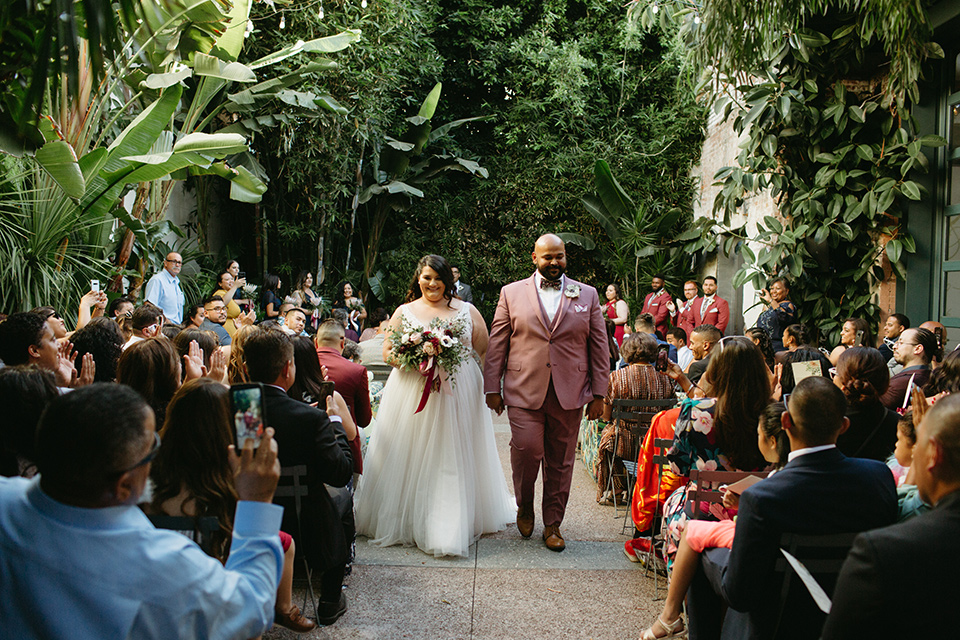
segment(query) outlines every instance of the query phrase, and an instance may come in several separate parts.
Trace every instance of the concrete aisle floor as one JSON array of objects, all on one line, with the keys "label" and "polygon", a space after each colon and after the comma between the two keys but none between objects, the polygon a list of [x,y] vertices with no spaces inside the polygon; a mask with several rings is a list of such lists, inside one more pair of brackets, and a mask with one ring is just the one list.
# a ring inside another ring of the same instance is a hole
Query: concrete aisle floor
[{"label": "concrete aisle floor", "polygon": [[[653,577],[645,577],[642,566],[629,562],[623,553],[622,517],[615,520],[613,508],[595,503],[596,486],[578,458],[570,498],[562,529],[568,548],[559,554],[546,549],[541,540],[542,524],[538,495],[536,508],[537,526],[531,539],[523,539],[513,525],[503,532],[485,536],[472,546],[468,558],[434,558],[415,548],[378,548],[358,538],[356,564],[346,582],[349,610],[335,625],[298,636],[277,626],[263,637],[267,639],[310,638],[327,639],[521,640],[558,638],[604,640],[625,640],[636,637],[655,618],[661,604],[653,601],[654,590]],[[509,427],[505,415],[494,420],[495,435],[507,483],[513,490],[509,462]],[[302,587],[295,590],[295,602],[302,602]]]}]

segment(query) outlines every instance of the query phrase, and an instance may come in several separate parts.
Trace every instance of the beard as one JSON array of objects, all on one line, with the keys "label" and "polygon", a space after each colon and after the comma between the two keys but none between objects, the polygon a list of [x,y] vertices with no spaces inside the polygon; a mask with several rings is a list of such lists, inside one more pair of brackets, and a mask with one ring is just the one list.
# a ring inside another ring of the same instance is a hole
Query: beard
[{"label": "beard", "polygon": [[542,277],[546,278],[548,280],[554,281],[559,280],[564,273],[565,269],[563,266],[555,265],[546,265],[542,267],[538,267],[538,270]]}]

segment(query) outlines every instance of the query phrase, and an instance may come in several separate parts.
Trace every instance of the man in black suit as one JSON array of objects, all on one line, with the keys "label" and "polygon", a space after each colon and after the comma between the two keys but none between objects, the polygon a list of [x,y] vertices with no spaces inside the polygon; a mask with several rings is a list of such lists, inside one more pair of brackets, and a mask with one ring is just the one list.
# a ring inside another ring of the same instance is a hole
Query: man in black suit
[{"label": "man in black suit", "polygon": [[460,282],[460,272],[458,266],[452,266],[451,268],[454,278],[455,294],[462,300],[472,304],[473,301],[472,296],[472,291],[470,286],[464,283]]},{"label": "man in black suit", "polygon": [[275,328],[258,328],[246,341],[244,351],[249,379],[264,384],[266,421],[275,431],[275,438],[283,447],[282,466],[306,465],[309,494],[303,503],[301,517],[302,530],[298,530],[293,499],[274,499],[285,508],[282,529],[297,538],[297,550],[305,553],[312,568],[320,573],[320,601],[317,622],[326,625],[333,624],[346,610],[346,601],[342,591],[342,584],[354,534],[351,500],[343,518],[324,485],[344,488],[352,477],[353,465],[349,441],[356,437],[356,427],[342,398],[336,393],[327,400],[326,412],[289,397],[286,392],[296,379],[293,342],[285,333]]},{"label": "man in black suit", "polygon": [[882,462],[844,457],[836,448],[836,438],[850,425],[845,415],[846,404],[842,392],[825,377],[811,377],[799,382],[791,395],[781,423],[791,443],[790,461],[781,471],[745,490],[741,496],[732,549],[707,549],[688,595],[691,640],[721,637],[721,600],[729,606],[722,628],[723,638],[771,639],[776,638],[818,639],[824,618],[806,592],[793,591],[777,626],[782,576],[774,571],[775,562],[780,556],[779,543],[782,533],[819,534],[858,532],[892,523],[897,513],[896,488],[890,471]]},{"label": "man in black suit", "polygon": [[960,396],[952,395],[939,400],[919,424],[912,465],[920,496],[935,508],[929,512],[896,525],[864,533],[857,537],[837,581],[831,611],[823,630],[823,640],[854,638],[950,638],[958,634],[954,613],[960,591],[957,581],[960,576],[960,555],[957,551],[957,541],[960,537]]}]

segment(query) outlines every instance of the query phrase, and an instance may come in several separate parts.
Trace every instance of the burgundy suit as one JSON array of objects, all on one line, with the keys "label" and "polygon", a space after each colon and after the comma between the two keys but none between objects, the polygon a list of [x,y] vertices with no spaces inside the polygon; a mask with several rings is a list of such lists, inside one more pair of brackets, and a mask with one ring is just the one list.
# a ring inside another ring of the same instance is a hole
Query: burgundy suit
[{"label": "burgundy suit", "polygon": [[[484,367],[484,393],[491,394],[502,392],[511,425],[511,458],[516,497],[519,505],[533,503],[535,482],[542,463],[544,469],[542,513],[544,525],[560,525],[570,490],[578,431],[584,405],[595,398],[606,395],[609,372],[609,353],[606,330],[596,289],[564,277],[560,303],[553,322],[549,321],[540,299],[534,277],[503,286],[490,332],[490,340]],[[566,289],[579,287],[577,297],[568,297]]]},{"label": "burgundy suit", "polygon": [[[693,310],[695,306],[699,307],[701,301],[700,297],[696,297],[690,301],[685,301],[686,307],[677,307],[675,312],[670,317],[673,325],[685,331],[688,341],[693,329],[697,325],[694,318],[694,314]],[[676,306],[676,301],[673,302]]]},{"label": "burgundy suit", "polygon": [[[343,397],[354,420],[358,427],[366,427],[372,419],[367,372],[366,368],[343,357],[337,349],[325,347],[320,347],[317,351],[320,364],[327,367],[328,378],[335,383],[335,389]],[[351,444],[354,458],[354,469],[356,473],[362,473],[362,461],[359,444],[360,439],[356,438]]]},{"label": "burgundy suit", "polygon": [[646,296],[641,313],[651,313],[653,316],[656,330],[660,332],[663,339],[665,339],[668,328],[669,311],[666,305],[671,299],[664,287],[659,292],[655,293],[651,292]]},{"label": "burgundy suit", "polygon": [[713,301],[707,308],[701,318],[701,306],[704,298],[699,297],[696,299],[692,309],[696,327],[704,324],[710,324],[716,326],[723,335],[729,320],[729,307],[728,302],[716,295]]}]

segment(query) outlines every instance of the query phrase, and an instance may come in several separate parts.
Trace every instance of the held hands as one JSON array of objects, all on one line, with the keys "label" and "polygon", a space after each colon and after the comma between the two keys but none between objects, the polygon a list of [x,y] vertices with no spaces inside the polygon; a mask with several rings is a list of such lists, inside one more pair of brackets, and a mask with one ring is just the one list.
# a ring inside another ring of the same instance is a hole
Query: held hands
[{"label": "held hands", "polygon": [[504,403],[501,394],[496,393],[485,394],[486,405],[499,416],[504,412]]},{"label": "held hands", "polygon": [[240,455],[237,455],[234,444],[229,446],[231,453],[229,461],[235,477],[235,486],[239,500],[266,502],[271,503],[280,475],[281,466],[278,457],[278,446],[274,438],[274,429],[269,427],[264,430],[264,435],[258,448],[254,449],[252,440],[246,439]]}]

